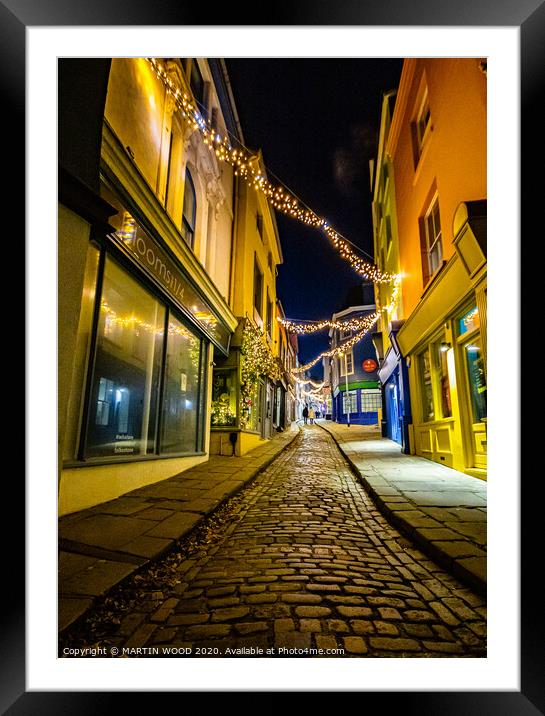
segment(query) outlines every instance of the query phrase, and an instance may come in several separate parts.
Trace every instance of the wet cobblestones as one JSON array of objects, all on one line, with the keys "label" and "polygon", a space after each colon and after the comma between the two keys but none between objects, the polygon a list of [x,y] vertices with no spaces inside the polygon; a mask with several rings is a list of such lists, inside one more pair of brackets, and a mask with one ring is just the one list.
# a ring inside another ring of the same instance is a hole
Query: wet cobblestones
[{"label": "wet cobblestones", "polygon": [[[150,589],[125,613],[118,614],[118,626],[104,639],[93,642],[92,633],[86,639],[79,626],[78,644],[104,645],[126,656],[187,656],[333,656],[329,650],[340,650],[334,657],[485,657],[486,609],[484,600],[430,561],[380,515],[328,434],[316,426],[307,428],[236,500],[230,521],[220,529],[213,547],[206,547],[180,562],[174,586]],[[76,639],[76,633],[65,636],[64,644]]]}]

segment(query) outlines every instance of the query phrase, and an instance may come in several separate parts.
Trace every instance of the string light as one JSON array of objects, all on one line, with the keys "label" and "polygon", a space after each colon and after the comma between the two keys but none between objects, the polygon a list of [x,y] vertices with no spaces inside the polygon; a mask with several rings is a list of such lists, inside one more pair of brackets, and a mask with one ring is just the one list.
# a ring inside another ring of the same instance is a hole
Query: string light
[{"label": "string light", "polygon": [[277,320],[284,325],[289,332],[300,334],[309,334],[323,330],[328,327],[340,330],[345,332],[350,331],[356,331],[361,330],[374,322],[374,313],[361,318],[355,318],[342,322],[330,320],[313,321],[305,323],[298,323],[293,319],[283,319],[278,316]]},{"label": "string light", "polygon": [[227,137],[222,137],[216,128],[212,127],[210,121],[204,119],[195,101],[177,87],[172,79],[155,58],[147,58],[156,75],[165,85],[167,93],[172,96],[173,101],[184,119],[194,129],[200,131],[205,145],[216,154],[218,160],[229,164],[233,167],[235,176],[239,176],[257,191],[261,192],[276,210],[324,232],[341,256],[349,262],[354,270],[363,277],[376,283],[386,283],[395,279],[395,275],[388,272],[380,271],[378,267],[366,261],[350,249],[349,244],[325,219],[320,217],[311,209],[303,205],[291,191],[279,185],[275,185],[266,178],[264,170],[260,166],[259,158],[244,148],[234,148]]},{"label": "string light", "polygon": [[362,340],[376,322],[380,316],[378,312],[373,315],[373,320],[371,324],[363,330],[359,332],[339,346],[323,352],[312,361],[292,370],[293,373],[300,373],[309,369],[315,365],[324,357],[332,357],[344,353]]}]

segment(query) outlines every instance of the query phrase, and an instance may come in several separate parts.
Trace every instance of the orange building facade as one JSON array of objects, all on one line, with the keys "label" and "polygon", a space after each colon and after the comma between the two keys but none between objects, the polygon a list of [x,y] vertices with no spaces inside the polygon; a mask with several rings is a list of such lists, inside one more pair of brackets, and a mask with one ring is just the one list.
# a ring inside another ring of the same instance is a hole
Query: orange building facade
[{"label": "orange building facade", "polygon": [[402,277],[397,307],[390,316],[383,312],[381,330],[387,335],[389,325],[395,324],[396,348],[408,368],[413,422],[409,427],[410,451],[475,476],[486,479],[486,210],[487,182],[486,127],[486,68],[479,58],[405,59],[393,113],[384,140],[383,164],[388,166],[395,192],[395,230],[376,236],[376,254],[378,266],[391,271],[393,254]]}]

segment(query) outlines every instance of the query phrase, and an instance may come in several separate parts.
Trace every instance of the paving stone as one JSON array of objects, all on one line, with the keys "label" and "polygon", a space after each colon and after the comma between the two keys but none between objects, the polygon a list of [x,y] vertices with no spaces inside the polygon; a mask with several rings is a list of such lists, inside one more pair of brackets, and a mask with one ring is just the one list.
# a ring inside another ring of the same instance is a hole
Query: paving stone
[{"label": "paving stone", "polygon": [[338,619],[331,619],[327,621],[327,630],[337,633],[349,633],[350,629],[346,621]]},{"label": "paving stone", "polygon": [[154,537],[170,538],[177,539],[191,530],[201,519],[201,514],[189,513],[182,513],[174,514],[163,521],[147,532],[147,536]]},{"label": "paving stone", "polygon": [[337,610],[340,615],[351,618],[358,617],[368,617],[372,615],[372,609],[365,607],[359,607],[338,606]]},{"label": "paving stone", "polygon": [[403,618],[397,609],[388,607],[378,607],[378,611],[382,619],[387,620],[401,620]]},{"label": "paving stone", "polygon": [[227,624],[201,624],[188,627],[185,632],[185,638],[190,640],[194,638],[198,640],[213,637],[224,637],[228,635],[231,629],[231,625]]},{"label": "paving stone", "polygon": [[249,604],[260,604],[273,603],[277,601],[279,595],[268,593],[261,593],[263,594],[247,595],[244,601]]},{"label": "paving stone", "polygon": [[379,650],[394,651],[420,651],[421,649],[420,645],[415,640],[404,638],[371,637],[370,637],[369,642],[372,647]]},{"label": "paving stone", "polygon": [[263,632],[268,630],[268,624],[265,622],[242,622],[234,625],[235,630],[242,635],[255,634],[253,633]]},{"label": "paving stone", "polygon": [[311,634],[295,631],[285,631],[281,632],[278,632],[275,637],[275,649],[287,649],[306,650],[310,648],[311,644]]},{"label": "paving stone", "polygon": [[242,618],[246,616],[250,613],[250,609],[246,607],[241,606],[239,607],[235,607],[229,608],[219,609],[212,611],[211,618],[211,622],[220,622],[237,620]]},{"label": "paving stone", "polygon": [[321,623],[319,619],[300,619],[299,626],[300,631],[305,632],[321,632]]},{"label": "paving stone", "polygon": [[135,570],[135,565],[126,563],[102,560],[98,560],[89,567],[66,580],[62,580],[59,590],[62,595],[77,595],[100,596],[104,594],[112,587]]},{"label": "paving stone", "polygon": [[373,633],[375,630],[375,626],[372,621],[362,620],[352,620],[349,622],[352,630],[357,634],[362,634]]},{"label": "paving stone", "polygon": [[348,653],[359,654],[363,654],[367,653],[368,649],[365,641],[361,637],[357,636],[349,636],[343,638],[344,647]]},{"label": "paving stone", "polygon": [[170,626],[178,626],[187,625],[200,624],[204,623],[208,621],[210,617],[210,613],[205,613],[193,614],[190,613],[186,614],[176,614],[168,618],[167,623]]},{"label": "paving stone", "polygon": [[336,641],[335,637],[327,635],[316,635],[315,638],[316,643],[316,647],[325,651],[338,649],[337,641]]},{"label": "paving stone", "polygon": [[323,600],[322,596],[318,594],[306,593],[281,593],[281,600],[287,603],[294,604],[319,604]]}]

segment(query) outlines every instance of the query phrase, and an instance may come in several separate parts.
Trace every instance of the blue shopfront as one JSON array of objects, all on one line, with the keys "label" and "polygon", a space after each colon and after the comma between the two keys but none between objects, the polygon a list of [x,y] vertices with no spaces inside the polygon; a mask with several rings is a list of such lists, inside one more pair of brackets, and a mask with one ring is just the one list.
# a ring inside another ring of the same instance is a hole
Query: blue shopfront
[{"label": "blue shopfront", "polygon": [[382,425],[383,436],[387,437],[401,445],[403,453],[410,454],[409,431],[409,426],[412,421],[409,387],[408,371],[406,361],[399,350],[396,339],[397,329],[391,329],[390,337],[391,344],[378,371],[378,376],[382,385],[384,411]]}]

